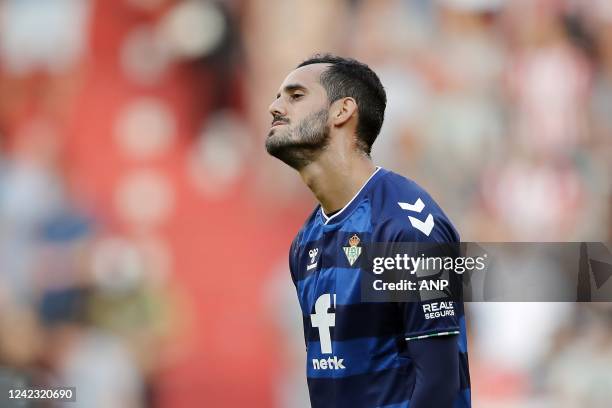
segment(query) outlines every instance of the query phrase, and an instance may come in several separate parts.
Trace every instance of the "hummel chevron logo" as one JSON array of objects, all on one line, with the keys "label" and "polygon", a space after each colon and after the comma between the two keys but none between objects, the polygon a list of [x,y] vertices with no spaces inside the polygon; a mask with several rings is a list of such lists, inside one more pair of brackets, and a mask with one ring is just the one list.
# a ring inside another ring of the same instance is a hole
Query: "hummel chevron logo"
[{"label": "hummel chevron logo", "polygon": [[429,236],[434,226],[434,222],[433,217],[430,213],[424,222],[418,219],[411,216],[408,217],[413,227],[419,230],[425,234],[425,235]]},{"label": "hummel chevron logo", "polygon": [[[412,216],[408,216],[410,222],[412,226],[422,232],[426,235],[429,236],[434,226],[434,220],[432,214],[428,214],[424,222]],[[413,212],[420,213],[424,209],[425,205],[419,197],[414,204],[407,203],[403,202],[398,202],[398,204],[402,209]]]},{"label": "hummel chevron logo", "polygon": [[398,202],[399,206],[403,209],[405,210],[414,212],[419,213],[423,210],[425,206],[423,202],[419,197],[416,202],[413,204],[406,203],[402,202]]}]

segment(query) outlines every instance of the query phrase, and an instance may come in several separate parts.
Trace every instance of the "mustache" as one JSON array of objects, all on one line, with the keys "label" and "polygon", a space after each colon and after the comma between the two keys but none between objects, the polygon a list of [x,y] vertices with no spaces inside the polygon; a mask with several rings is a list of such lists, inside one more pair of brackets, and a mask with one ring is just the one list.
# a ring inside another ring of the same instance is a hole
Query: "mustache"
[{"label": "mustache", "polygon": [[273,115],[273,118],[272,123],[278,122],[282,122],[286,124],[288,124],[290,123],[289,119],[278,115]]}]

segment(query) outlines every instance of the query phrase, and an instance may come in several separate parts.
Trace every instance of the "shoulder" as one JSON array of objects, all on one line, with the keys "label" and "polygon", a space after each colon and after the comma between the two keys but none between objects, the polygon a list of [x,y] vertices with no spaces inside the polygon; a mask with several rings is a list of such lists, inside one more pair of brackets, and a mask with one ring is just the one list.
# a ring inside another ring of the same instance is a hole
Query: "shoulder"
[{"label": "shoulder", "polygon": [[295,283],[298,270],[297,265],[302,249],[309,245],[312,246],[316,240],[320,238],[316,228],[312,228],[315,224],[317,212],[319,208],[318,205],[312,212],[306,220],[292,241],[289,250],[289,266],[292,277]]},{"label": "shoulder", "polygon": [[300,229],[295,236],[291,244],[291,254],[294,250],[308,242],[316,240],[319,238],[316,229],[314,228],[316,221],[316,217],[320,207],[316,206],[307,218]]},{"label": "shoulder", "polygon": [[415,182],[391,171],[385,171],[384,176],[373,190],[370,197],[372,209],[373,235],[374,240],[379,242],[390,241],[418,242],[422,241],[441,242],[458,242],[460,237],[449,219],[433,198],[420,186]]}]

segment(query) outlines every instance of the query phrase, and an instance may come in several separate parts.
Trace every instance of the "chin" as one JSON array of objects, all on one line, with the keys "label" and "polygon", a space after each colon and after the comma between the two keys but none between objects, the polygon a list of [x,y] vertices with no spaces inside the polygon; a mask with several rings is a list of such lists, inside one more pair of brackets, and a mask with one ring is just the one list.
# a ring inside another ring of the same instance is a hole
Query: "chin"
[{"label": "chin", "polygon": [[269,135],[266,141],[265,145],[268,152],[274,156],[277,151],[285,150],[289,148],[290,144],[280,139],[279,135]]},{"label": "chin", "polygon": [[291,145],[291,133],[286,131],[282,131],[285,129],[278,129],[274,128],[270,130],[266,139],[266,143],[272,143],[278,145]]}]

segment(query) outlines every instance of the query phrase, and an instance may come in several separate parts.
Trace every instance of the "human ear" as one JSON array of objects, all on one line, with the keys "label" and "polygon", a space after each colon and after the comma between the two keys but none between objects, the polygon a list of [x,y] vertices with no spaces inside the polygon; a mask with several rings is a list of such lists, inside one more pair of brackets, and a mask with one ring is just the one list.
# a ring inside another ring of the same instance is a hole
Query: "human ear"
[{"label": "human ear", "polygon": [[337,126],[341,126],[350,120],[357,112],[357,103],[353,98],[349,97],[345,97],[334,102],[332,106],[332,116],[331,114],[332,123]]}]

